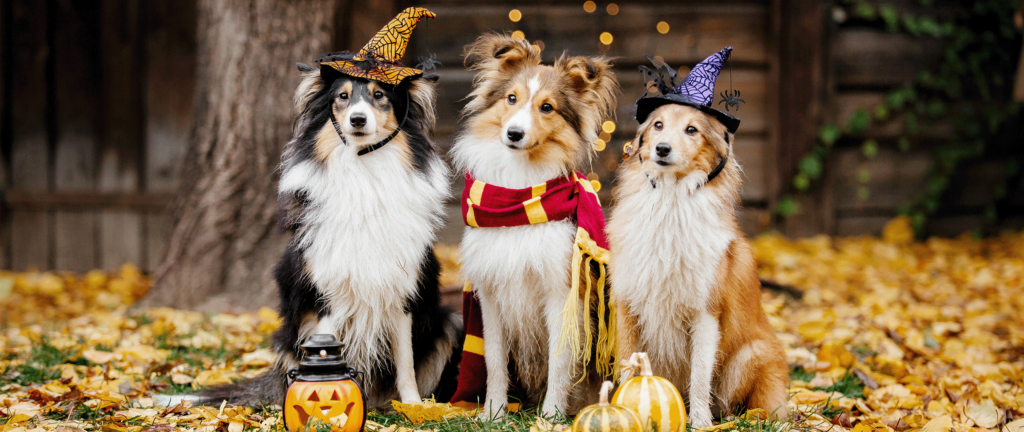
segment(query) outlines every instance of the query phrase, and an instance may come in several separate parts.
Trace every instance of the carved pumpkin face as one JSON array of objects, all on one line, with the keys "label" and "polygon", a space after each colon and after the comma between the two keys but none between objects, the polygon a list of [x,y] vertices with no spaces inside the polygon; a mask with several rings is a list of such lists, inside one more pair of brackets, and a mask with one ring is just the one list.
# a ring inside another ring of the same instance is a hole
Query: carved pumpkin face
[{"label": "carved pumpkin face", "polygon": [[[316,419],[325,424],[331,424],[333,432],[352,432],[359,431],[363,425],[365,411],[360,390],[352,381],[339,381],[315,382],[296,381],[289,388],[285,403],[285,420],[289,430],[294,431],[304,430],[311,419]],[[341,423],[340,415],[348,417]]]}]

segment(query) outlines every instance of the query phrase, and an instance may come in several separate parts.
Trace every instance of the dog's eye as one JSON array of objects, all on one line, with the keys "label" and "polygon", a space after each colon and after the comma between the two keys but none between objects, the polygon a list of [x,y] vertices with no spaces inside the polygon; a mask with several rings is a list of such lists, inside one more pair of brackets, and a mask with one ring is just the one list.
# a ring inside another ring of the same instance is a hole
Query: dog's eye
[{"label": "dog's eye", "polygon": [[688,135],[693,135],[697,133],[698,131],[695,127],[691,126],[688,126],[685,131]]},{"label": "dog's eye", "polygon": [[339,97],[342,100],[347,100],[349,97],[347,93],[344,92],[340,94]]},{"label": "dog's eye", "polygon": [[659,121],[654,123],[654,129],[660,131],[663,129],[663,123]]},{"label": "dog's eye", "polygon": [[553,111],[553,107],[550,103],[545,103],[541,105],[540,110],[545,113],[549,113]]},{"label": "dog's eye", "polygon": [[510,94],[507,98],[507,100],[510,105],[514,105],[515,104],[517,100],[515,95],[514,94]]},{"label": "dog's eye", "polygon": [[375,93],[374,91],[373,97],[376,99],[380,99],[385,95],[380,91],[376,91]]}]

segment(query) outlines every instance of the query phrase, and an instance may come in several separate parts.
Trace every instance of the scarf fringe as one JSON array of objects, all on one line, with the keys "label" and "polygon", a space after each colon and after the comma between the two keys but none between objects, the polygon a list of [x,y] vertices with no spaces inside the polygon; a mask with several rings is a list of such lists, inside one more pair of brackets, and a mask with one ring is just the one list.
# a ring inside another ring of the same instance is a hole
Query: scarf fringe
[{"label": "scarf fringe", "polygon": [[[613,359],[616,345],[615,331],[616,327],[614,302],[610,300],[606,301],[606,268],[608,260],[608,250],[600,247],[590,237],[586,230],[578,227],[571,265],[571,287],[561,314],[562,324],[555,355],[560,355],[567,346],[571,351],[573,361],[569,373],[573,376],[577,375],[576,364],[584,366],[577,383],[582,382],[587,376],[587,366],[591,360],[591,351],[594,346],[593,331],[590,324],[591,294],[594,290],[598,298],[598,318],[596,352],[596,371],[604,378],[614,376],[616,372]],[[580,283],[581,274],[585,274],[586,290],[584,294],[582,315],[579,311]],[[598,262],[599,275],[595,288],[591,279],[591,262]],[[582,321],[584,328],[584,341],[580,341],[580,327]]]}]

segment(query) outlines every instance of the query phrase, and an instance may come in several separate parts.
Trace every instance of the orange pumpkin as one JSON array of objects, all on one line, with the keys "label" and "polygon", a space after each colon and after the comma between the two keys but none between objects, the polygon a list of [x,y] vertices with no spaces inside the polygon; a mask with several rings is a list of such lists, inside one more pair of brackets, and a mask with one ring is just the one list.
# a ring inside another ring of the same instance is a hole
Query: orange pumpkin
[{"label": "orange pumpkin", "polygon": [[[332,432],[355,432],[362,429],[364,422],[364,402],[359,388],[353,381],[348,380],[318,382],[308,381],[296,381],[289,388],[285,403],[285,421],[290,431],[305,430],[311,419],[316,419],[325,424],[332,425]],[[346,415],[344,419],[340,418],[342,414]]]},{"label": "orange pumpkin", "polygon": [[645,430],[659,432],[668,432],[685,431],[687,418],[683,400],[679,392],[673,384],[665,378],[654,376],[646,353],[634,353],[623,367],[629,371],[639,368],[638,376],[631,377],[624,375],[624,381],[616,391],[612,399],[613,403],[627,406],[636,412],[645,426]]},{"label": "orange pumpkin", "polygon": [[602,385],[598,404],[586,407],[579,412],[572,426],[572,432],[643,432],[644,430],[640,419],[636,413],[627,407],[609,404],[609,392],[613,385],[610,381],[605,381]]}]

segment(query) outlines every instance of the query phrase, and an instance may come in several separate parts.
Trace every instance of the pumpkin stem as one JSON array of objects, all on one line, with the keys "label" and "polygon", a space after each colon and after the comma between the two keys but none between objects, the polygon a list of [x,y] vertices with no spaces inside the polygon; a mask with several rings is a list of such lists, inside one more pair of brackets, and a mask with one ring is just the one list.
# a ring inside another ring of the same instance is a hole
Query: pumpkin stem
[{"label": "pumpkin stem", "polygon": [[641,352],[633,354],[636,355],[640,365],[640,376],[653,376],[653,373],[650,362],[646,353],[647,352]]},{"label": "pumpkin stem", "polygon": [[604,381],[601,387],[599,394],[599,406],[609,406],[609,394],[614,384],[610,381]]}]

